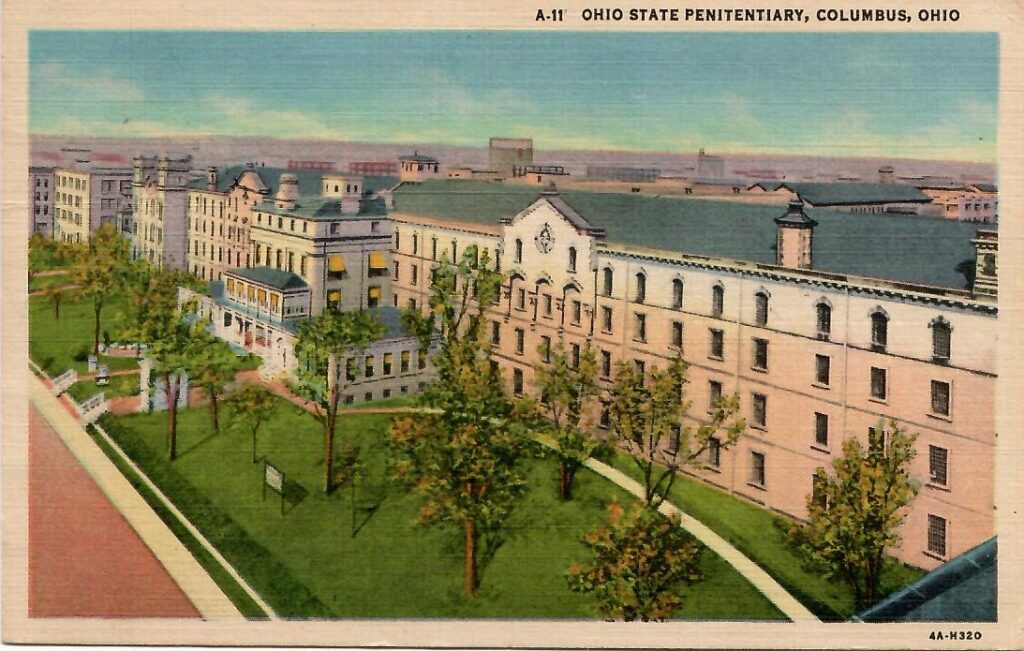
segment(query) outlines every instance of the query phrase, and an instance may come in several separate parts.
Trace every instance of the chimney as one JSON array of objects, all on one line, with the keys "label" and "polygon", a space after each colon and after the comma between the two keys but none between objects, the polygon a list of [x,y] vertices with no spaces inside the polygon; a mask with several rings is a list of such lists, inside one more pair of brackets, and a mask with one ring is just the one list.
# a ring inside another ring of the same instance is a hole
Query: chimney
[{"label": "chimney", "polygon": [[299,195],[298,180],[296,174],[286,173],[282,173],[279,179],[279,187],[275,197],[275,207],[288,210],[294,210],[296,206]]},{"label": "chimney", "polygon": [[994,230],[980,229],[976,233],[976,237],[972,242],[976,250],[975,273],[971,291],[977,296],[997,296],[997,267],[998,245],[998,232]]},{"label": "chimney", "polygon": [[883,166],[878,169],[878,182],[886,184],[895,182],[894,175],[894,167],[886,165],[888,166]]},{"label": "chimney", "polygon": [[775,219],[777,226],[777,265],[790,268],[810,269],[812,265],[813,230],[817,223],[804,212],[803,202],[799,197],[795,197],[789,204],[787,212],[782,216]]},{"label": "chimney", "polygon": [[207,168],[207,191],[215,191],[217,188],[218,176],[218,172],[216,167],[212,166]]}]

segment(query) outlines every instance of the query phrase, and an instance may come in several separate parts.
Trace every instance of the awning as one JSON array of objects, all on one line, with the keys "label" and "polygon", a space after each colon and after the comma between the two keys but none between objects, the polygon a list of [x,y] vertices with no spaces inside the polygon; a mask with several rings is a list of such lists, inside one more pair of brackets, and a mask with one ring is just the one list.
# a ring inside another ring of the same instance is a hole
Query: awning
[{"label": "awning", "polygon": [[381,288],[377,286],[374,286],[369,288],[368,294],[369,298],[374,299],[379,299],[381,296]]},{"label": "awning", "polygon": [[346,271],[346,267],[343,256],[340,254],[333,254],[328,257],[328,271],[338,273]]},{"label": "awning", "polygon": [[270,304],[273,309],[277,309],[280,299],[280,295],[273,292],[270,296]]},{"label": "awning", "polygon": [[339,303],[341,299],[341,292],[337,290],[329,291],[327,295],[327,299],[329,303]]},{"label": "awning", "polygon": [[369,254],[369,269],[382,270],[388,269],[384,253],[379,251],[374,251]]}]

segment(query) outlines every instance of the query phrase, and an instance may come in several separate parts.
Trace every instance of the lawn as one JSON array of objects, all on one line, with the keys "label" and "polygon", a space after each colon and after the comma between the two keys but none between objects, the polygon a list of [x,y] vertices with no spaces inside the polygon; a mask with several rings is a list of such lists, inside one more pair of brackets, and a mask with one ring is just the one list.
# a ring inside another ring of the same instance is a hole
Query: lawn
[{"label": "lawn", "polygon": [[103,392],[105,399],[135,395],[140,394],[139,374],[112,376],[107,386],[98,386],[93,379],[83,380],[74,384],[67,392],[75,401],[80,403],[84,401],[98,393]]},{"label": "lawn", "polygon": [[[855,614],[855,605],[852,593],[844,583],[827,579],[822,569],[808,567],[801,552],[791,544],[786,532],[791,520],[736,497],[691,477],[681,475],[676,478],[670,495],[671,501],[685,512],[707,525],[758,564],[807,607],[824,621],[842,621]],[[922,571],[889,558],[882,572],[879,599],[923,575]],[[617,452],[610,464],[641,482],[635,462],[625,453]]]},{"label": "lawn", "polygon": [[35,275],[29,280],[28,289],[29,292],[37,291],[58,286],[65,286],[71,284],[67,274],[54,274],[52,275]]},{"label": "lawn", "polygon": [[[92,352],[93,334],[93,317],[90,305],[66,300],[60,304],[59,318],[55,318],[53,306],[47,295],[29,297],[29,356],[52,378],[71,368],[83,374],[88,369],[87,356]],[[101,334],[106,331],[112,336],[116,335],[116,316],[124,307],[124,299],[119,297],[105,306],[102,313]],[[117,357],[100,355],[99,363],[108,365],[111,371],[138,367],[137,361],[131,357]]]},{"label": "lawn", "polygon": [[[259,435],[258,455],[286,473],[285,512],[282,516],[278,494],[262,495],[263,463],[251,463],[251,438],[226,426],[220,434],[211,433],[206,407],[179,411],[179,459],[172,464],[165,460],[165,413],[103,418],[107,431],[236,567],[280,615],[290,617],[431,617],[596,618],[592,597],[569,591],[564,571],[574,561],[587,560],[580,536],[603,521],[606,502],[613,497],[624,502],[629,496],[595,474],[580,472],[573,502],[563,503],[556,498],[554,461],[530,458],[524,465],[530,488],[508,523],[505,539],[483,570],[480,594],[472,601],[461,596],[461,534],[452,527],[417,527],[418,501],[387,481],[384,442],[390,418],[378,415],[345,415],[339,422],[340,440],[357,440],[362,447],[364,471],[355,483],[354,509],[351,483],[327,498],[322,492],[322,434],[314,417],[283,401]],[[687,588],[682,619],[781,619],[782,615],[730,567],[708,550],[701,560],[706,579]]]}]

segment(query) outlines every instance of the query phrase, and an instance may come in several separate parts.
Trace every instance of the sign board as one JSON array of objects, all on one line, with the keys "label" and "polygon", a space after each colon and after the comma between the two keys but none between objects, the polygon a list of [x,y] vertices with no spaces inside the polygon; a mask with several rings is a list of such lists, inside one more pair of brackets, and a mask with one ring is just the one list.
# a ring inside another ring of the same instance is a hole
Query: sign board
[{"label": "sign board", "polygon": [[279,493],[283,492],[284,480],[284,474],[269,463],[265,463],[265,483]]},{"label": "sign board", "polygon": [[93,372],[97,370],[98,357],[95,355],[88,355],[88,371]]}]

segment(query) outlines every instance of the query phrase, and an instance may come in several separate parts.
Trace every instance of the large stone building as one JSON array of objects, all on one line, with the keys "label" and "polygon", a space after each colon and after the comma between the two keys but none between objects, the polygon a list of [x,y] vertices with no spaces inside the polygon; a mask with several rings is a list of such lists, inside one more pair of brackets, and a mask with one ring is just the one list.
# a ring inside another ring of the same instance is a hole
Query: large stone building
[{"label": "large stone building", "polygon": [[92,232],[105,225],[118,226],[122,212],[130,205],[132,194],[132,172],[130,168],[95,166],[84,158],[71,165],[56,168],[53,173],[52,233],[54,238],[64,242],[81,242],[88,241]]},{"label": "large stone building", "polygon": [[[903,527],[903,546],[893,553],[908,563],[930,569],[993,535],[994,418],[997,237],[992,233],[975,233],[957,222],[933,221],[929,233],[907,227],[907,221],[869,214],[852,221],[847,215],[795,205],[786,208],[622,195],[612,199],[596,193],[544,191],[541,196],[514,185],[495,198],[494,185],[464,181],[402,186],[394,191],[394,294],[399,306],[422,306],[430,294],[429,271],[445,253],[450,260],[471,246],[487,249],[508,278],[499,303],[490,310],[494,354],[515,394],[531,393],[535,365],[543,362],[543,350],[554,342],[595,349],[602,386],[609,387],[614,362],[629,361],[649,370],[681,352],[687,362],[691,425],[705,422],[718,396],[739,394],[748,429],[737,445],[726,450],[712,444],[695,475],[731,493],[795,517],[804,517],[815,471],[835,458],[848,437],[866,441],[869,428],[888,428],[892,418],[917,436],[912,473],[923,484]],[[964,289],[957,262],[974,257],[977,246],[975,291]],[[595,428],[603,427],[604,415],[595,414]]]},{"label": "large stone building", "polygon": [[38,234],[53,237],[54,173],[54,167],[29,166],[29,210],[28,231],[29,235]]},{"label": "large stone building", "polygon": [[517,167],[533,165],[534,153],[533,142],[532,138],[504,138],[497,137],[489,139],[488,160],[488,169],[497,173],[498,177],[505,178],[513,176],[513,170]]},{"label": "large stone building", "polygon": [[176,159],[165,156],[146,157],[141,155],[133,157],[132,184],[134,195],[131,229],[134,257],[145,260],[159,268],[185,269],[186,259],[185,251],[188,227],[186,216],[187,189],[190,178],[191,156]]}]

